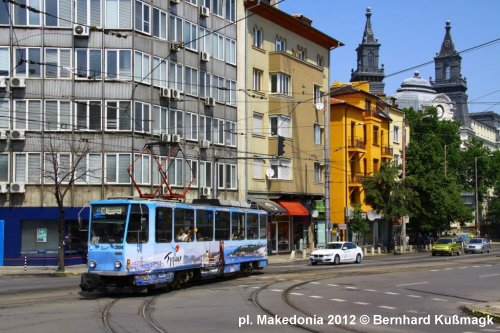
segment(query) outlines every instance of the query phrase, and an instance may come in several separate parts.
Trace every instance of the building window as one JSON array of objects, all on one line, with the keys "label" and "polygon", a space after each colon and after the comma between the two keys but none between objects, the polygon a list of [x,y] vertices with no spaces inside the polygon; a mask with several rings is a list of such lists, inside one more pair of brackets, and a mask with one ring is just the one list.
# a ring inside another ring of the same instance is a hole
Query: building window
[{"label": "building window", "polygon": [[5,129],[9,129],[10,127],[10,121],[12,117],[10,113],[10,104],[8,100],[0,100],[0,128]]},{"label": "building window", "polygon": [[263,115],[259,113],[255,113],[254,111],[253,116],[253,126],[252,131],[253,129],[253,134],[258,135],[263,135]]},{"label": "building window", "polygon": [[148,133],[150,133],[151,109],[151,108],[150,104],[135,101],[135,118],[134,122],[135,126],[135,132]]},{"label": "building window", "polygon": [[253,70],[253,90],[256,91],[261,91],[263,71],[255,68]]},{"label": "building window", "polygon": [[318,54],[317,57],[317,66],[323,68],[324,66],[324,57]]},{"label": "building window", "polygon": [[134,81],[142,83],[151,84],[150,65],[150,55],[139,51],[135,51],[134,64]]},{"label": "building window", "polygon": [[211,32],[205,28],[201,27],[199,27],[199,38],[198,43],[199,41],[199,47],[200,51],[205,52],[211,52],[210,43],[212,36],[211,37]]},{"label": "building window", "polygon": [[157,8],[153,8],[153,36],[157,37],[161,39],[167,39],[167,13],[164,11]]},{"label": "building window", "polygon": [[253,171],[252,175],[254,179],[263,179],[263,172],[264,160],[260,159],[254,159],[253,162]]},{"label": "building window", "polygon": [[214,144],[223,145],[224,143],[224,120],[214,118],[213,121],[213,142]]},{"label": "building window", "polygon": [[236,169],[236,165],[232,164],[226,164],[225,167],[225,179],[226,181],[225,188],[234,190],[237,189],[237,182]]},{"label": "building window", "polygon": [[130,184],[130,177],[127,171],[127,169],[130,164],[130,154],[105,154],[105,182],[111,184]]},{"label": "building window", "polygon": [[197,37],[198,27],[197,25],[186,20],[184,23],[184,41],[186,49],[188,49],[196,51],[198,50],[198,41],[197,43],[198,38]]},{"label": "building window", "polygon": [[71,115],[71,104],[69,101],[55,100],[45,100],[45,130],[51,131],[52,130],[72,130]]},{"label": "building window", "polygon": [[152,111],[152,134],[156,135],[163,134],[167,133],[168,123],[168,110],[167,108],[162,106],[154,105]]},{"label": "building window", "polygon": [[153,59],[152,85],[159,87],[167,87],[167,64],[162,58],[154,56]]},{"label": "building window", "polygon": [[183,137],[184,135],[184,124],[183,117],[184,119],[184,114],[181,110],[170,109],[169,111],[168,128],[168,133],[175,134],[177,134]]},{"label": "building window", "polygon": [[101,63],[102,61],[101,50],[95,49],[76,49],[75,52],[76,61],[75,59],[77,76],[78,78],[93,79],[102,79],[102,67]]},{"label": "building window", "polygon": [[394,126],[393,129],[393,142],[395,143],[399,143],[399,128],[398,126]]},{"label": "building window", "polygon": [[14,100],[14,129],[41,130],[41,100]]},{"label": "building window", "polygon": [[45,15],[45,26],[62,27],[67,27],[71,26],[71,16],[72,0],[59,0],[57,1],[45,1],[45,12],[49,15]]},{"label": "building window", "polygon": [[184,184],[183,169],[184,171],[184,160],[181,158],[177,158],[173,159],[173,158],[165,164],[169,166],[168,167],[167,175],[170,185],[177,186],[183,186]]},{"label": "building window", "polygon": [[45,78],[70,78],[72,73],[68,70],[71,68],[71,49],[61,49],[45,48]]},{"label": "building window", "polygon": [[445,65],[443,70],[444,74],[444,79],[446,80],[450,80],[451,76],[451,67],[447,65]]},{"label": "building window", "polygon": [[314,124],[314,144],[316,144],[320,145],[322,141],[322,130],[320,124]]},{"label": "building window", "polygon": [[226,37],[225,42],[225,53],[226,51],[225,58],[226,62],[230,64],[236,65],[236,41],[232,39]]},{"label": "building window", "polygon": [[199,96],[203,98],[210,97],[211,97],[211,75],[208,73],[201,71],[200,72],[200,79],[199,83],[200,89]]},{"label": "building window", "polygon": [[198,70],[194,68],[188,67],[187,66],[183,69],[185,69],[184,82],[184,93],[187,94],[197,96],[198,94]]},{"label": "building window", "polygon": [[168,74],[169,80],[168,78],[170,88],[182,91],[183,85],[183,66],[179,64],[170,61]]},{"label": "building window", "polygon": [[262,48],[263,37],[263,33],[262,29],[258,28],[259,27],[254,27],[253,32],[253,46],[258,48]]},{"label": "building window", "polygon": [[231,22],[235,22],[236,20],[236,0],[227,0],[225,1],[226,5],[226,9],[225,11],[226,19]]},{"label": "building window", "polygon": [[373,52],[369,52],[368,55],[368,68],[371,69],[375,68],[374,52],[373,54]]},{"label": "building window", "polygon": [[226,145],[229,146],[236,147],[237,145],[237,141],[236,122],[226,121],[225,124],[226,129],[225,130],[225,135]]},{"label": "building window", "polygon": [[365,111],[366,111],[370,112],[371,110],[371,101],[369,100],[365,100]]},{"label": "building window", "polygon": [[[15,25],[36,26],[40,26],[41,22],[40,21],[40,13],[32,10],[30,10],[32,8],[39,11],[42,9],[41,0],[25,0],[20,2],[27,6],[14,6],[14,15],[13,24]],[[2,5],[2,11],[4,10],[6,2]],[[30,9],[27,7],[31,7]]]},{"label": "building window", "polygon": [[10,4],[8,3],[4,3],[3,6],[3,10],[0,11],[0,25],[10,25],[10,19],[12,11],[12,8]]},{"label": "building window", "polygon": [[322,94],[320,88],[321,90],[321,86],[317,85],[314,85],[313,92],[313,96],[315,105],[322,102]]},{"label": "building window", "polygon": [[207,140],[211,142],[212,140],[212,117],[200,116],[200,130],[199,135],[200,139],[202,139]]},{"label": "building window", "polygon": [[270,160],[271,168],[274,172],[273,176],[270,178],[275,179],[288,180],[292,180],[291,167],[291,160],[289,159],[273,159],[275,160]]},{"label": "building window", "polygon": [[131,50],[106,50],[106,69],[105,71],[106,79],[121,80],[131,80],[132,72],[131,54]]},{"label": "building window", "polygon": [[75,8],[76,14],[75,13],[76,21],[78,24],[95,26],[100,27],[102,26],[101,19],[101,0],[76,0]]},{"label": "building window", "polygon": [[149,5],[137,0],[135,2],[135,30],[138,31],[148,34],[150,34],[151,14],[151,8]]},{"label": "building window", "polygon": [[9,155],[5,153],[1,153],[3,154],[0,154],[0,182],[8,182],[9,180]]},{"label": "building window", "polygon": [[287,138],[291,138],[291,118],[287,116],[271,116],[270,118],[271,130],[271,135],[274,136],[279,135]]},{"label": "building window", "polygon": [[224,55],[225,57],[224,50],[224,40],[225,40],[224,36],[217,33],[213,33],[212,36],[212,56],[217,59],[224,61]]},{"label": "building window", "polygon": [[88,154],[83,157],[77,162],[74,163],[79,163],[75,167],[75,184],[100,184],[102,180],[102,165],[101,154]]},{"label": "building window", "polygon": [[199,177],[199,183],[200,187],[212,187],[212,163],[210,162],[204,161],[200,161],[199,170],[199,174],[198,179]]},{"label": "building window", "polygon": [[286,74],[282,73],[272,73],[274,74],[270,74],[271,88],[271,93],[281,94],[286,95],[290,95],[290,76]]},{"label": "building window", "polygon": [[314,182],[317,183],[322,183],[323,181],[323,169],[320,164],[321,163],[315,162],[314,165]]},{"label": "building window", "polygon": [[14,156],[14,182],[37,184],[41,183],[41,153],[15,153]]},{"label": "building window", "polygon": [[151,156],[143,154],[135,154],[134,157],[133,169],[135,181],[140,185],[149,185],[151,182],[150,176],[151,174]]},{"label": "building window", "polygon": [[236,106],[236,95],[237,93],[236,82],[231,80],[226,80],[226,84],[227,90],[226,97],[228,98],[226,102],[229,105]]},{"label": "building window", "polygon": [[184,119],[185,139],[188,140],[198,140],[198,115],[193,113],[189,113],[187,111],[184,115]]},{"label": "building window", "polygon": [[221,0],[213,0],[212,5],[213,3],[212,10],[213,14],[222,17],[223,15],[223,1]]},{"label": "building window", "polygon": [[76,107],[75,106],[76,111],[75,118],[76,130],[93,130],[97,131],[101,130],[101,123],[102,119],[101,110],[101,101],[75,101]]},{"label": "building window", "polygon": [[[2,76],[6,77],[10,76],[10,51],[8,47],[0,47],[0,76]],[[5,81],[5,78],[1,79]]]},{"label": "building window", "polygon": [[191,181],[192,180],[191,186],[196,188],[197,186],[198,188],[198,161],[196,160],[186,160],[186,166],[185,171],[186,169],[185,175],[185,179],[184,183],[186,187]]},{"label": "building window", "polygon": [[307,50],[306,48],[299,45],[298,47],[297,45],[297,50],[296,55],[298,59],[305,61],[307,58]]},{"label": "building window", "polygon": [[54,151],[44,154],[44,170],[43,175],[45,184],[55,184],[57,180],[57,182],[63,184],[67,184],[70,179],[72,171],[71,168],[72,162],[71,153],[59,153]]},{"label": "building window", "polygon": [[132,8],[130,0],[105,0],[105,27],[108,29],[130,29],[132,26]]},{"label": "building window", "polygon": [[221,77],[217,76],[213,75],[215,76],[212,76],[212,97],[214,97],[215,101],[221,103],[225,103],[226,93],[225,89],[222,89],[226,86],[225,83],[225,79]]},{"label": "building window", "polygon": [[378,146],[379,144],[379,128],[375,126],[373,128],[373,145],[374,145]]},{"label": "building window", "polygon": [[121,101],[106,101],[106,130],[111,131],[131,131],[131,117],[130,102],[123,100]]},{"label": "building window", "polygon": [[275,43],[275,51],[280,52],[286,52],[286,39],[282,37],[278,36],[276,36]]},{"label": "building window", "polygon": [[169,22],[169,32],[168,30],[169,41],[178,42],[182,42],[183,40],[183,30],[182,32],[183,23],[181,18],[174,15],[170,15]]},{"label": "building window", "polygon": [[41,59],[41,48],[17,48],[16,51],[16,61],[15,76],[35,78],[41,78],[41,71],[40,67]]}]

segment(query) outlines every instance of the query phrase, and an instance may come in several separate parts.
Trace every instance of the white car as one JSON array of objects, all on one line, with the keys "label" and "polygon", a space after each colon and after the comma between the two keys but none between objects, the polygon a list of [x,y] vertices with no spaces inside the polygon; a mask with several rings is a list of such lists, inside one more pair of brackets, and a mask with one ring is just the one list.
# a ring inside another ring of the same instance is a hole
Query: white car
[{"label": "white car", "polygon": [[324,249],[319,249],[312,252],[309,257],[310,263],[315,266],[318,263],[328,263],[339,264],[342,262],[351,262],[360,263],[363,257],[363,253],[362,249],[355,244],[350,242],[331,242],[327,243]]}]

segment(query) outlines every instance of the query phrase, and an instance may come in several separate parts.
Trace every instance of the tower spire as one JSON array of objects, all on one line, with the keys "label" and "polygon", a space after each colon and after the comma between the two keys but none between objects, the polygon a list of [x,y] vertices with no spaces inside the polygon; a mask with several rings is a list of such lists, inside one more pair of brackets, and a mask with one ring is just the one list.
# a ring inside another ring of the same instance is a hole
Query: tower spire
[{"label": "tower spire", "polygon": [[372,29],[371,18],[372,13],[370,7],[368,7],[365,14],[366,16],[366,21],[362,42],[362,44],[377,44],[377,41],[375,37]]},{"label": "tower spire", "polygon": [[457,52],[453,43],[450,31],[451,29],[451,23],[450,21],[446,21],[446,25],[445,26],[446,32],[441,47],[438,57],[444,57],[457,54]]}]

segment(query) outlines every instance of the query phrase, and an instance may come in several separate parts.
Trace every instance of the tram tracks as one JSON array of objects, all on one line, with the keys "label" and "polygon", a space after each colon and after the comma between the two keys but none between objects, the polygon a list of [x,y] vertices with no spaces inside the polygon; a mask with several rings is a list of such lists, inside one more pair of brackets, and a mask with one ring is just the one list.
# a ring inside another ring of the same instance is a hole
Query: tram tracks
[{"label": "tram tracks", "polygon": [[[111,333],[134,332],[143,332],[166,333],[168,332],[155,321],[153,316],[154,304],[159,295],[155,296],[151,296],[144,299],[141,297],[120,297],[112,300],[105,305],[101,310],[101,317],[102,323],[107,332]],[[134,313],[139,321],[130,316]]]}]

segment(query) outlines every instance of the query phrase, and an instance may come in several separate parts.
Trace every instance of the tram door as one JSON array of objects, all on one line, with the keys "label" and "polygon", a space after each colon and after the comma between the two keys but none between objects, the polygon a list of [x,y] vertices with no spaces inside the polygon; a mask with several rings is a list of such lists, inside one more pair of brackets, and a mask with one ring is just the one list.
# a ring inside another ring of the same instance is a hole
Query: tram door
[{"label": "tram door", "polygon": [[280,252],[286,252],[290,251],[289,238],[290,240],[289,229],[289,221],[271,221],[271,233],[272,249],[272,253],[276,254]]}]

